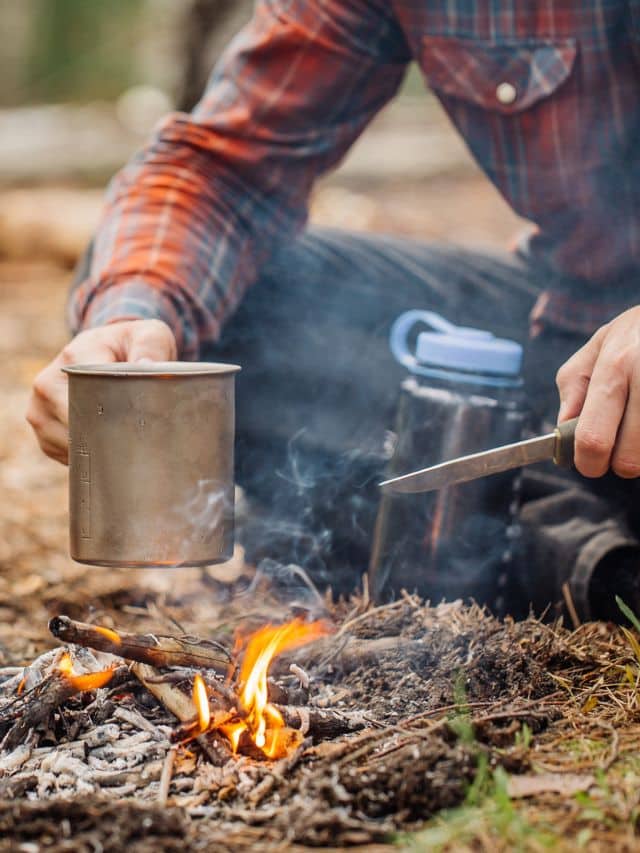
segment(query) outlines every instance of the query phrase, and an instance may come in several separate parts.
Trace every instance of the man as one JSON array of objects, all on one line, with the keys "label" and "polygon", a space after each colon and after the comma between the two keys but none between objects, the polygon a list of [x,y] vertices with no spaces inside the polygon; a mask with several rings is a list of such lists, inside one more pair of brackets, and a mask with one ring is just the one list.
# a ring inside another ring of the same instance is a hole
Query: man
[{"label": "man", "polygon": [[[358,540],[361,559],[370,537],[371,512],[359,516],[359,494],[372,494],[374,479],[362,458],[383,458],[384,432],[391,424],[400,370],[389,357],[386,341],[390,323],[405,308],[433,307],[450,319],[525,340],[531,312],[530,388],[541,416],[548,413],[553,374],[559,365],[560,421],[579,415],[575,455],[577,471],[591,479],[613,471],[614,513],[627,506],[628,494],[618,481],[640,474],[640,309],[636,293],[640,245],[639,118],[640,6],[623,2],[476,2],[439,0],[261,0],[250,25],[232,42],[193,113],[168,116],[149,145],[113,181],[87,275],[72,295],[71,322],[76,337],[36,380],[28,417],[46,454],[66,462],[66,384],[59,367],[71,362],[212,357],[241,361],[245,369],[239,391],[239,479],[263,506],[295,503],[281,530],[266,527],[324,563],[334,525],[317,523],[317,504],[301,499],[323,483],[349,483],[322,493],[349,520],[341,547]],[[409,61],[416,61],[482,168],[518,214],[536,225],[515,254],[498,257],[393,239],[311,230],[299,236],[314,178],[336,164],[376,112],[397,92]],[[594,598],[591,590],[581,603],[587,611]]]}]

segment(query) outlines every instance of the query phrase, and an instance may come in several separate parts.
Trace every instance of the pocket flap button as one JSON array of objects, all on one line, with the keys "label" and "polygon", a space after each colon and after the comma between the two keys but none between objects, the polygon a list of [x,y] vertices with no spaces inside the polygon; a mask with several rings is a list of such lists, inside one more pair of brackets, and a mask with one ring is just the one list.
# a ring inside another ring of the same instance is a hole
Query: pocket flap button
[{"label": "pocket flap button", "polygon": [[501,82],[496,89],[496,97],[499,102],[504,105],[510,105],[517,99],[517,91],[514,85],[508,82]]}]

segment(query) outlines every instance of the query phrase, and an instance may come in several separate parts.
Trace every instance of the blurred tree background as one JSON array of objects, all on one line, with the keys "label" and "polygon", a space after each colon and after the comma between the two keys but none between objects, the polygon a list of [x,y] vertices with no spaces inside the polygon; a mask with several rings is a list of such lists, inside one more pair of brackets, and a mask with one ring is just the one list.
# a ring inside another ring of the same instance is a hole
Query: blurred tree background
[{"label": "blurred tree background", "polygon": [[110,99],[116,97],[136,80],[136,60],[137,46],[144,37],[143,0],[102,0],[91,2],[84,0],[34,0],[30,26],[30,35],[25,65],[25,87],[30,97],[39,101],[53,101],[98,98]]},{"label": "blurred tree background", "polygon": [[155,86],[163,90],[181,107],[190,107],[198,96],[214,61],[226,40],[250,16],[250,0],[0,0],[0,31],[4,36],[0,64],[3,85],[0,91],[0,106],[12,106],[40,103],[114,100],[135,83]]}]

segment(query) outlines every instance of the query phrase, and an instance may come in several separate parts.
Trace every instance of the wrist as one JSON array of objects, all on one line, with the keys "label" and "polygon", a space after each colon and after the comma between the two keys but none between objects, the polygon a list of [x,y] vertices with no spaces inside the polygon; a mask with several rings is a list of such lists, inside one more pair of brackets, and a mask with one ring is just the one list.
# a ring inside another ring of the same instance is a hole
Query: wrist
[{"label": "wrist", "polygon": [[167,324],[175,337],[178,357],[183,360],[193,360],[198,358],[198,346],[197,337],[189,327],[185,318],[169,295],[149,281],[139,278],[129,278],[125,281],[116,281],[96,287],[93,282],[86,282],[78,288],[69,307],[69,323],[74,334],[80,331],[126,321],[156,319],[161,320]]}]

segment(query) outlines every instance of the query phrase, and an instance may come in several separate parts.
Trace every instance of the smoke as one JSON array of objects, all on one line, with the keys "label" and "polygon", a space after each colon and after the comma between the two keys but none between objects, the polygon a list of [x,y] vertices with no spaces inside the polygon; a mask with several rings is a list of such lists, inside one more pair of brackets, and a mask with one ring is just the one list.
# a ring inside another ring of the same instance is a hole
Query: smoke
[{"label": "smoke", "polygon": [[193,496],[182,509],[181,514],[191,528],[191,532],[185,538],[184,545],[187,552],[194,538],[203,544],[211,544],[226,536],[225,528],[232,523],[234,508],[234,492],[229,487],[221,488],[219,481],[210,479],[201,479],[198,483]]},{"label": "smoke", "polygon": [[276,603],[291,610],[309,614],[316,618],[326,614],[327,609],[324,599],[307,573],[300,566],[293,564],[285,565],[267,557],[261,561],[257,568],[255,576],[247,590],[247,597],[257,597],[265,593]]},{"label": "smoke", "polygon": [[256,564],[269,566],[275,582],[279,577],[273,566],[299,566],[313,584],[322,589],[330,585],[335,593],[348,592],[356,588],[367,569],[378,501],[378,484],[386,461],[382,455],[353,450],[337,454],[329,454],[309,447],[304,430],[299,432],[287,443],[286,452],[271,456],[272,470],[261,469],[249,482],[246,513],[238,519],[237,540],[245,547],[248,559]]}]

